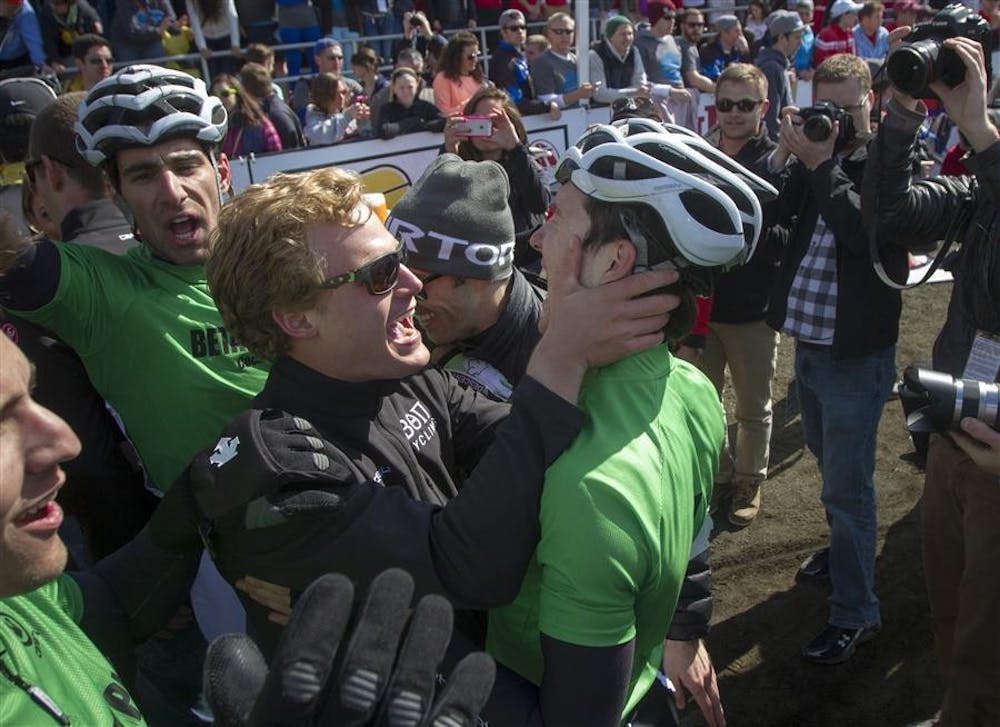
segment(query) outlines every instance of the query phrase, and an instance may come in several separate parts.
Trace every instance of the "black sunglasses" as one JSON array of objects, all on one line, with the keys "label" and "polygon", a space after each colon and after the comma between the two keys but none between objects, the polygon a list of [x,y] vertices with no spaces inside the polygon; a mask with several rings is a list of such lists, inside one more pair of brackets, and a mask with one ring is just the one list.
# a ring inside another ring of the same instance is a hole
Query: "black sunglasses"
[{"label": "black sunglasses", "polygon": [[556,35],[564,36],[568,36],[574,34],[574,29],[570,28],[549,28],[550,32]]},{"label": "black sunglasses", "polygon": [[729,112],[736,108],[743,113],[748,113],[752,111],[763,102],[763,100],[743,99],[736,101],[724,98],[716,100],[716,110],[723,112]]},{"label": "black sunglasses", "polygon": [[415,296],[418,300],[427,300],[427,286],[435,280],[444,277],[444,275],[433,273],[424,278],[421,278],[422,288]]},{"label": "black sunglasses", "polygon": [[364,283],[371,295],[382,295],[394,289],[398,283],[400,266],[406,262],[406,250],[402,243],[396,250],[380,257],[350,272],[324,280],[319,286],[324,289],[335,289],[348,283]]},{"label": "black sunglasses", "polygon": [[516,24],[514,25],[510,25],[504,26],[504,29],[510,31],[521,31],[526,30],[526,25],[522,24]]}]

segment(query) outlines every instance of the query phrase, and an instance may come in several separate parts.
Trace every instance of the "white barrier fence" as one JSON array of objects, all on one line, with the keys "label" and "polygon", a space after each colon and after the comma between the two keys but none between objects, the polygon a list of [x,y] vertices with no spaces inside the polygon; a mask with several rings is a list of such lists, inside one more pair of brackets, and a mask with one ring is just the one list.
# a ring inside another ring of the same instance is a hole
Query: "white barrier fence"
[{"label": "white barrier fence", "polygon": [[[350,168],[363,176],[366,191],[383,193],[390,208],[416,180],[434,157],[438,155],[443,135],[424,132],[399,136],[388,140],[374,139],[317,147],[310,147],[231,161],[234,191],[238,192],[251,184],[263,181],[275,172],[298,172],[329,166]],[[556,158],[592,124],[607,123],[610,117],[609,107],[565,110],[558,121],[545,116],[528,116],[523,119],[531,145],[548,149]],[[705,133],[714,122],[714,97],[702,94],[699,109],[699,133]],[[799,106],[809,106],[812,101],[811,83],[801,81],[796,89]]]}]

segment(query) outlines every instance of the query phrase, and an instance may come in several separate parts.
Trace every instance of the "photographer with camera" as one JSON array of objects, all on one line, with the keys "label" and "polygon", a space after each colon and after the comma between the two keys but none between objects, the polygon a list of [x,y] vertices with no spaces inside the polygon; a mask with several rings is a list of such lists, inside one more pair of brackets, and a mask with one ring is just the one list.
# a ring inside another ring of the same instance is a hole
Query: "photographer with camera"
[{"label": "photographer with camera", "polygon": [[[768,325],[796,339],[795,370],[806,443],[817,459],[822,475],[822,499],[830,529],[829,548],[812,555],[799,570],[799,579],[831,579],[830,615],[827,627],[801,651],[804,658],[814,663],[835,664],[848,660],[859,645],[874,638],[880,629],[879,603],[873,589],[877,531],[874,479],[877,427],[895,375],[895,350],[901,306],[900,292],[883,285],[873,269],[866,231],[861,219],[859,194],[867,157],[865,143],[870,134],[871,78],[868,64],[853,54],[839,54],[826,59],[814,72],[817,105],[807,110],[788,106],[782,113],[779,143],[768,164],[771,171],[785,166],[778,224],[790,227],[790,239],[769,301]],[[907,252],[896,237],[879,252],[886,268],[896,275],[907,274]]]},{"label": "photographer with camera", "polygon": [[[933,366],[938,372],[987,382],[997,380],[1000,357],[995,337],[1000,331],[1000,137],[987,115],[988,74],[984,49],[972,25],[947,21],[963,10],[950,6],[934,17],[940,31],[938,38],[928,37],[925,25],[915,28],[927,63],[899,66],[892,59],[916,55],[912,44],[904,44],[891,52],[887,71],[896,90],[871,151],[872,159],[865,176],[863,209],[866,221],[875,227],[878,239],[904,236],[915,244],[944,239],[961,241],[961,248],[952,268],[954,286],[945,323],[934,345]],[[964,433],[932,435],[927,461],[922,514],[924,564],[939,662],[946,689],[939,725],[992,725],[1000,723],[1000,620],[1000,592],[995,581],[1000,568],[1000,434],[976,419],[966,418],[959,423]],[[971,149],[964,161],[973,175],[914,180],[911,156],[914,140],[927,114],[925,104],[913,96],[939,98]],[[961,74],[941,76],[941,71],[958,67]],[[924,86],[923,93],[903,92],[915,86]],[[893,41],[910,29],[900,28]]]}]

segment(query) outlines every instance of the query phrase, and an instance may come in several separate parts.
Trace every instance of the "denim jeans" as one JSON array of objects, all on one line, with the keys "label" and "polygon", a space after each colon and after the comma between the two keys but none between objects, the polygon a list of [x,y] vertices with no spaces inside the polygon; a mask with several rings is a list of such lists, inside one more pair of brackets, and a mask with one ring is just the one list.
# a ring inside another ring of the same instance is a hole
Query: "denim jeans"
[{"label": "denim jeans", "polygon": [[880,624],[879,603],[874,591],[874,573],[877,533],[874,475],[878,424],[895,375],[895,346],[890,346],[862,358],[834,361],[829,350],[796,344],[795,373],[799,392],[806,445],[817,459],[822,477],[822,499],[830,529],[830,572],[832,588],[829,623],[846,628],[859,628]]},{"label": "denim jeans", "polygon": [[[279,38],[282,44],[313,42],[320,38],[320,29],[318,25],[307,27],[279,27],[278,32]],[[294,76],[304,73],[309,73],[313,64],[313,52],[311,47],[302,51],[294,50],[285,51],[285,58],[289,75]]]},{"label": "denim jeans", "polygon": [[375,16],[363,14],[362,40],[375,50],[385,63],[392,63],[393,52],[394,39],[368,40],[371,36],[386,35],[402,32],[401,25],[393,15],[389,13],[381,16]]}]

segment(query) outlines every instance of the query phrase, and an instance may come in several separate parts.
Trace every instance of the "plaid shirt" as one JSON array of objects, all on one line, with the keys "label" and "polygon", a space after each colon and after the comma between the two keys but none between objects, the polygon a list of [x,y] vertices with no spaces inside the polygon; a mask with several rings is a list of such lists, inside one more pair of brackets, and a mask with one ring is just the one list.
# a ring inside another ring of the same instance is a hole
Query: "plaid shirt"
[{"label": "plaid shirt", "polygon": [[834,336],[838,290],[836,252],[834,236],[820,215],[807,251],[800,264],[789,290],[785,320],[782,328],[783,332],[803,341],[818,344],[832,345]]}]

